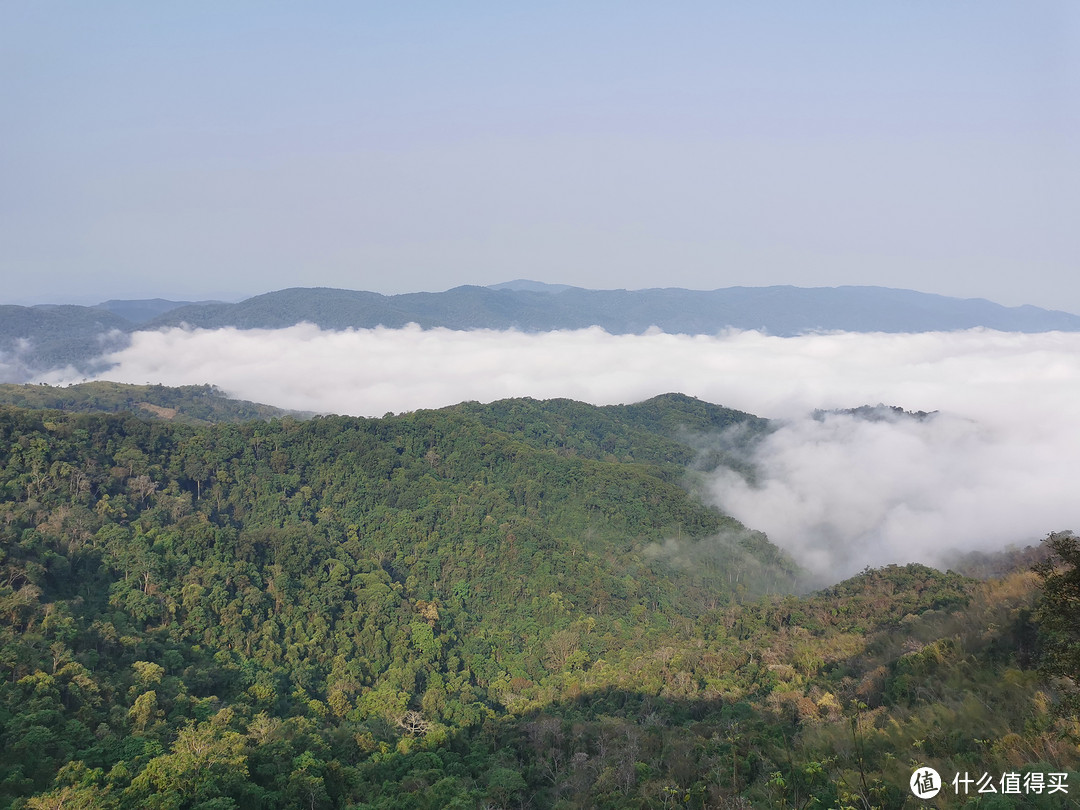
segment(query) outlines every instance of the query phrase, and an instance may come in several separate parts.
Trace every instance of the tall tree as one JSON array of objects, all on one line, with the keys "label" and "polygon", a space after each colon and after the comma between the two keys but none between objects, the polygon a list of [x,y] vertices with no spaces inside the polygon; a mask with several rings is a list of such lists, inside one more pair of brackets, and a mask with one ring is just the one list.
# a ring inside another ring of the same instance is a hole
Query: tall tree
[{"label": "tall tree", "polygon": [[1053,554],[1047,561],[1036,564],[1033,569],[1042,579],[1043,597],[1036,614],[1045,647],[1042,667],[1050,674],[1069,677],[1075,681],[1080,679],[1080,540],[1069,531],[1050,534],[1044,542]]}]

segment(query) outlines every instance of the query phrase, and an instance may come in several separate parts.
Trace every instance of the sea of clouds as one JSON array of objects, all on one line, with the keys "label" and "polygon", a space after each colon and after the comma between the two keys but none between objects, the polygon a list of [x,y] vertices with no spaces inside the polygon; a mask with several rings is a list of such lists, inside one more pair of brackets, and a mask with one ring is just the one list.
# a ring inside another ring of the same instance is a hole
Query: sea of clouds
[{"label": "sea of clouds", "polygon": [[[533,334],[510,331],[403,328],[327,331],[304,324],[281,330],[167,330],[135,333],[129,347],[107,357],[115,366],[101,377],[129,383],[216,384],[233,396],[300,410],[368,416],[516,396],[567,397],[597,404],[632,402],[672,390],[781,421],[781,426],[752,451],[760,476],[753,487],[734,474],[716,473],[709,494],[721,508],[766,534],[818,575],[836,579],[870,565],[919,561],[933,564],[956,550],[994,549],[1035,541],[1050,531],[1080,527],[1080,474],[1080,333],[1015,334],[981,330],[911,334],[817,334],[783,339],[745,330],[711,337],[661,334],[611,335],[598,328]],[[938,413],[924,420],[899,417],[873,421],[842,413],[813,416],[815,409],[841,409],[879,403]],[[38,378],[55,385],[83,379],[69,370]]]}]

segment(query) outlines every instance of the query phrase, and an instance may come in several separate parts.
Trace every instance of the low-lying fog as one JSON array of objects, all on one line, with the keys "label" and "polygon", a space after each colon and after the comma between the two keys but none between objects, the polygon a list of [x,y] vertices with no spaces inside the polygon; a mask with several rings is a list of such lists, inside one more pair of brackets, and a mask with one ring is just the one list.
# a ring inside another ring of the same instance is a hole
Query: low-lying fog
[{"label": "low-lying fog", "polygon": [[[711,337],[656,334],[613,336],[599,329],[534,334],[409,328],[332,332],[301,325],[282,330],[171,330],[135,333],[130,347],[111,356],[116,366],[102,377],[127,383],[216,384],[233,396],[296,409],[367,416],[515,396],[568,397],[598,404],[630,402],[673,390],[784,422],[753,451],[761,476],[753,488],[733,475],[716,474],[711,493],[723,509],[766,533],[809,568],[830,579],[886,562],[936,562],[945,551],[997,548],[1034,541],[1053,529],[1080,528],[1080,333],[1015,334],[979,330],[901,335],[841,333],[778,338],[747,331]],[[840,413],[812,419],[811,411],[879,403],[939,413],[928,419],[895,418],[873,422]],[[56,384],[79,381],[79,375],[56,372],[38,379]]]}]

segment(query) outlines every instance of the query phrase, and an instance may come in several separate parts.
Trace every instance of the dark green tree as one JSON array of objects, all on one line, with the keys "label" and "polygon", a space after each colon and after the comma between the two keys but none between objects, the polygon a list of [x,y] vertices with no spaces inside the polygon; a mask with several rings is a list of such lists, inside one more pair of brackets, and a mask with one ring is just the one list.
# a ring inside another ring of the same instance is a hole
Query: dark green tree
[{"label": "dark green tree", "polygon": [[1044,647],[1041,667],[1049,674],[1068,677],[1075,681],[1080,679],[1080,540],[1068,531],[1050,534],[1043,542],[1051,552],[1052,557],[1032,567],[1042,580],[1043,594],[1036,615]]}]

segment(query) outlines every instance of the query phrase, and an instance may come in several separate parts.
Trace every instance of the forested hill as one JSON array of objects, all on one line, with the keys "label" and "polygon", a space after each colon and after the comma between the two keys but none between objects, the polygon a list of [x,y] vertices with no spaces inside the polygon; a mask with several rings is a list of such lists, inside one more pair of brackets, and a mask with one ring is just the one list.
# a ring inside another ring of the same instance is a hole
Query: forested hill
[{"label": "forested hill", "polygon": [[[540,400],[524,397],[487,403],[467,402],[444,410],[471,416],[484,425],[509,434],[540,449],[607,460],[638,460],[660,464],[691,465],[695,460],[716,464],[715,454],[703,454],[697,446],[701,438],[740,424],[744,428],[740,439],[744,444],[768,430],[768,420],[677,393],[669,393],[628,405],[596,406],[567,399]],[[84,413],[132,413],[140,416],[193,425],[285,418],[309,419],[314,413],[288,411],[259,403],[233,399],[212,385],[190,386],[136,385],[106,381],[96,381],[66,386],[38,384],[0,384],[0,405]]]},{"label": "forested hill", "polygon": [[1059,712],[1058,687],[1035,672],[1035,575],[1021,572],[987,584],[917,566],[871,571],[818,595],[788,596],[798,571],[768,539],[696,500],[687,488],[686,438],[731,423],[766,429],[751,417],[674,394],[636,405],[599,409],[565,401],[514,400],[373,419],[325,417],[197,426],[121,414],[75,414],[0,406],[0,807],[203,808],[685,807],[810,806],[900,807],[914,758],[938,768],[1070,770],[1076,766],[1075,720]]},{"label": "forested hill", "polygon": [[656,464],[690,465],[695,462],[714,465],[719,462],[714,453],[704,454],[701,448],[704,436],[715,436],[730,428],[741,426],[739,444],[746,445],[769,429],[769,420],[676,393],[669,393],[629,405],[594,406],[566,399],[540,401],[529,398],[515,398],[484,404],[468,401],[447,410],[474,417],[485,425],[507,433],[538,448],[553,450],[563,455],[574,454],[605,460],[641,461]]},{"label": "forested hill", "polygon": [[78,412],[132,412],[149,417],[190,424],[208,424],[222,422],[238,422],[286,417],[307,418],[312,414],[288,411],[268,405],[229,398],[219,389],[210,385],[169,387],[161,385],[136,385],[103,381],[96,381],[66,386],[53,386],[41,384],[0,384],[0,404]]}]

